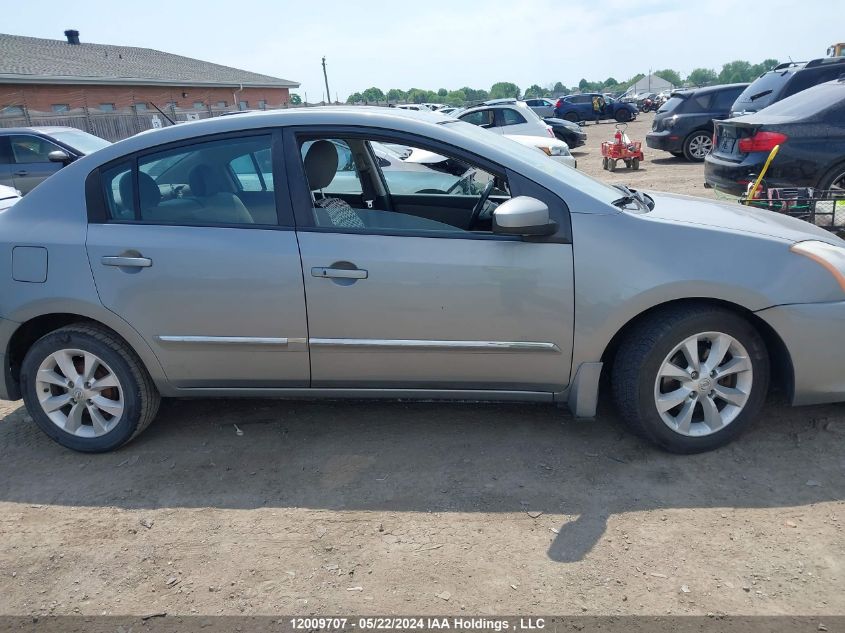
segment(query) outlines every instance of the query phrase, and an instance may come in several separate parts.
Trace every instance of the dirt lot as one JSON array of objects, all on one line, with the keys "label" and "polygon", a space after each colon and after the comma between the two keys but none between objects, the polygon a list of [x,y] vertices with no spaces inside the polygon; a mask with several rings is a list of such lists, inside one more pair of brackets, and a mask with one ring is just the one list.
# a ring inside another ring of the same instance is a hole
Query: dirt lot
[{"label": "dirt lot", "polygon": [[[622,430],[606,401],[596,421],[577,421],[554,407],[518,405],[224,401],[166,401],[154,426],[133,444],[111,455],[87,456],[63,450],[40,434],[18,403],[0,402],[0,613],[7,614],[220,614],[326,613],[793,614],[843,614],[845,573],[845,405],[790,409],[774,398],[751,431],[726,449],[700,456],[678,457],[662,454]],[[588,125],[589,147],[576,150],[581,169],[608,179],[647,188],[702,194],[702,168],[649,150],[640,172],[603,173],[596,147],[613,132],[612,124]],[[652,116],[629,126],[632,138],[643,138]]]}]

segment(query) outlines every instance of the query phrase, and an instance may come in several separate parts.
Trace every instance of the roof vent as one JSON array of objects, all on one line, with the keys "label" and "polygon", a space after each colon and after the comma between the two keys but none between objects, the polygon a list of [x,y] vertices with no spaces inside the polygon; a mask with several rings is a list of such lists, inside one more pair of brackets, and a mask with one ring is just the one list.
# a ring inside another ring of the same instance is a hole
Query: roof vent
[{"label": "roof vent", "polygon": [[68,44],[75,45],[80,45],[79,35],[79,31],[75,30],[65,30],[64,33],[67,39]]}]

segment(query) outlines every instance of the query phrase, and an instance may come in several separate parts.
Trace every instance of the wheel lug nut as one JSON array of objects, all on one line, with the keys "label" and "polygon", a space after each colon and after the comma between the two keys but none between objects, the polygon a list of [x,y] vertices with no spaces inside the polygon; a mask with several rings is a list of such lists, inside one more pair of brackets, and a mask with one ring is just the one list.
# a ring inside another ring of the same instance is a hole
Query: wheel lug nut
[{"label": "wheel lug nut", "polygon": [[713,370],[710,372],[710,376],[714,378],[716,377],[717,373],[715,370]]},{"label": "wheel lug nut", "polygon": [[74,383],[70,381],[67,384],[68,388],[74,388]]},{"label": "wheel lug nut", "polygon": [[694,391],[692,392],[690,392],[689,397],[692,399],[696,398],[696,392]]},{"label": "wheel lug nut", "polygon": [[691,374],[692,379],[697,379],[699,375],[698,372],[694,371]]}]

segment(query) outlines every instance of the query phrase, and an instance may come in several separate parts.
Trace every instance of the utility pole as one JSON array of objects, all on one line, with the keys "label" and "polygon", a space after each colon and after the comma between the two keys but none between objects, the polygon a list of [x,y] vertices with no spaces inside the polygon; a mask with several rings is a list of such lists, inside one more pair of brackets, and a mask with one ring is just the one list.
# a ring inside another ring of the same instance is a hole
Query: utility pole
[{"label": "utility pole", "polygon": [[327,78],[326,65],[326,58],[324,55],[322,58],[322,65],[325,83],[326,91],[326,99],[330,101],[330,92]]}]

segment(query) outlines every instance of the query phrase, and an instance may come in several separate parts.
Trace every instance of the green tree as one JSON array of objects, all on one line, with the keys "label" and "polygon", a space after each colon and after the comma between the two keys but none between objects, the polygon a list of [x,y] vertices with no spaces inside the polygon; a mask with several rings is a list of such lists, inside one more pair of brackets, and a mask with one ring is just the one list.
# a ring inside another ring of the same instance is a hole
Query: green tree
[{"label": "green tree", "polygon": [[460,106],[464,104],[467,100],[466,93],[462,90],[456,90],[448,93],[445,98],[446,103],[452,106]]},{"label": "green tree", "polygon": [[617,86],[619,83],[616,79],[612,77],[608,77],[603,83],[603,86],[608,87],[613,86]]},{"label": "green tree", "polygon": [[489,99],[510,98],[519,98],[520,93],[520,89],[516,84],[509,82],[497,82],[490,88]]},{"label": "green tree", "polygon": [[465,86],[460,89],[466,96],[466,100],[471,102],[488,100],[489,96],[489,92],[483,89],[473,89]]},{"label": "green tree", "polygon": [[359,92],[355,92],[348,97],[347,102],[351,104],[358,103],[365,101],[363,95]]},{"label": "green tree", "polygon": [[289,103],[293,105],[301,105],[302,101],[302,99],[299,94],[295,93],[290,93]]},{"label": "green tree", "polygon": [[366,102],[376,102],[385,101],[386,99],[385,95],[382,90],[376,87],[370,87],[363,91],[362,95]]},{"label": "green tree", "polygon": [[537,84],[533,84],[533,85],[526,89],[524,95],[525,98],[534,97],[542,97],[547,96],[547,91],[543,88]]},{"label": "green tree", "polygon": [[408,90],[406,97],[407,101],[414,103],[422,103],[428,100],[427,97],[428,91],[416,88],[412,88]]},{"label": "green tree", "polygon": [[590,83],[586,78],[583,78],[579,81],[578,85],[578,89],[582,92],[588,92],[590,87]]},{"label": "green tree", "polygon": [[554,84],[553,91],[554,94],[565,94],[569,92],[562,82],[559,81]]},{"label": "green tree", "polygon": [[448,94],[448,90],[444,88],[442,88],[437,91],[438,98],[439,97],[446,97]]},{"label": "green tree", "polygon": [[724,64],[718,76],[719,83],[733,83],[749,81],[753,78],[753,71],[750,63],[743,60],[736,60],[732,62]]},{"label": "green tree", "polygon": [[687,82],[695,86],[706,86],[716,82],[717,78],[717,74],[712,69],[704,68],[696,68],[687,76]]},{"label": "green tree", "polygon": [[678,72],[672,69],[663,69],[654,72],[654,76],[655,75],[663,79],[671,84],[676,87],[681,86],[682,82],[680,75]]},{"label": "green tree", "polygon": [[387,100],[392,102],[403,101],[406,99],[406,92],[400,89],[392,88],[394,89],[389,89],[386,96]]}]

